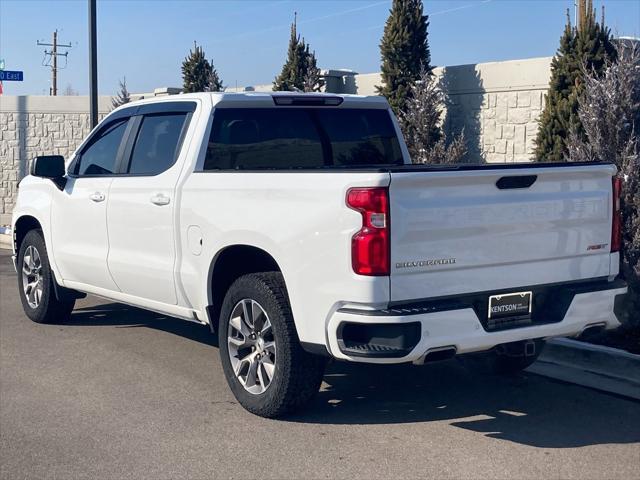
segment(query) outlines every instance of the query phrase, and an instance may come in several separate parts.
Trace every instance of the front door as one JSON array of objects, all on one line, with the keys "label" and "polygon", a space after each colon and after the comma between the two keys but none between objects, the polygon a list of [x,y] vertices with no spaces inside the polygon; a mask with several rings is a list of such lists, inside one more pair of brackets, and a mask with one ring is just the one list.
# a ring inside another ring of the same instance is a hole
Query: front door
[{"label": "front door", "polygon": [[70,167],[69,177],[63,191],[56,191],[52,197],[51,226],[52,241],[55,254],[55,261],[64,282],[74,282],[104,289],[117,291],[118,287],[109,273],[107,265],[108,246],[107,221],[107,209],[110,187],[115,175],[118,155],[127,125],[127,119],[119,119],[105,125],[92,136]]}]

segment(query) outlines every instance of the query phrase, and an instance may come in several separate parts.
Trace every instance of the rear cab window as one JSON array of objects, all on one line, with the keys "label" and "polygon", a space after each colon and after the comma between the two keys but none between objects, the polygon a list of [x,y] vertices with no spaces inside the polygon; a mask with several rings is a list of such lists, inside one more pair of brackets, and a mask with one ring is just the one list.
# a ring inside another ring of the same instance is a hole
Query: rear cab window
[{"label": "rear cab window", "polygon": [[381,109],[351,108],[217,108],[214,112],[213,123],[204,164],[204,170],[303,169],[402,165],[404,161],[394,125],[387,110]]}]

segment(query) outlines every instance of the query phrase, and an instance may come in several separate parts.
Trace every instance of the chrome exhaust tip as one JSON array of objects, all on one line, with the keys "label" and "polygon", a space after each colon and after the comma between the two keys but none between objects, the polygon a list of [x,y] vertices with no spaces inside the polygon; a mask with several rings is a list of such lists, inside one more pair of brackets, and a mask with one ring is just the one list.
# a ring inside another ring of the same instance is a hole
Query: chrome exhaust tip
[{"label": "chrome exhaust tip", "polygon": [[599,333],[604,330],[605,330],[606,326],[606,322],[597,322],[599,323],[590,324],[585,327],[578,336],[579,337],[584,335],[588,333],[589,334],[595,334]]},{"label": "chrome exhaust tip", "polygon": [[413,362],[414,365],[422,365],[428,362],[431,362],[447,360],[454,357],[457,352],[457,348],[454,346],[443,346],[429,349],[420,357]]}]

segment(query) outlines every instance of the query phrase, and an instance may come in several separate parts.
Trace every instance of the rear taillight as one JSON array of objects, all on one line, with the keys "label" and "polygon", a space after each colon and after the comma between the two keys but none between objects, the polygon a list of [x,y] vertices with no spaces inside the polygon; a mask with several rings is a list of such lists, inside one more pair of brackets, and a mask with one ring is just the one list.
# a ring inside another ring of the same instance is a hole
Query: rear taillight
[{"label": "rear taillight", "polygon": [[622,181],[620,177],[613,177],[612,182],[613,204],[613,209],[611,241],[611,252],[620,252],[622,241],[622,226],[621,203]]},{"label": "rear taillight", "polygon": [[389,204],[387,188],[379,187],[373,188],[352,188],[347,193],[346,202],[349,207],[360,212],[362,216],[362,228],[352,237],[352,265],[354,272],[361,275],[376,276],[389,276],[390,266]]}]

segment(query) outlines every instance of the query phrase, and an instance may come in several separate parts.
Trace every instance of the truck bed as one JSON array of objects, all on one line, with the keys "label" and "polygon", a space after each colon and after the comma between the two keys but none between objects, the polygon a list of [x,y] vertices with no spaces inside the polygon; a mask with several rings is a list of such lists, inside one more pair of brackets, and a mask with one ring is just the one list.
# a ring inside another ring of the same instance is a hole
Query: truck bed
[{"label": "truck bed", "polygon": [[482,170],[491,170],[495,169],[502,170],[539,169],[562,167],[565,168],[585,166],[600,166],[607,165],[612,166],[613,164],[609,162],[549,162],[543,163],[521,162],[519,163],[472,163],[450,164],[413,164],[391,165],[387,164],[381,165],[371,165],[362,167],[351,165],[336,165],[312,167],[266,167],[257,168],[217,169],[213,168],[212,170],[224,171],[241,171],[245,172],[260,171],[289,171],[302,172],[306,171],[313,172],[324,171],[365,172],[390,173],[415,172],[469,171]]}]

